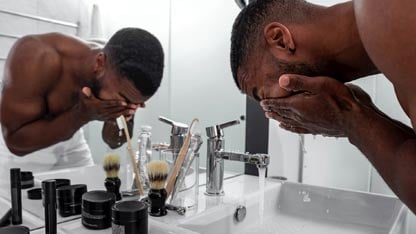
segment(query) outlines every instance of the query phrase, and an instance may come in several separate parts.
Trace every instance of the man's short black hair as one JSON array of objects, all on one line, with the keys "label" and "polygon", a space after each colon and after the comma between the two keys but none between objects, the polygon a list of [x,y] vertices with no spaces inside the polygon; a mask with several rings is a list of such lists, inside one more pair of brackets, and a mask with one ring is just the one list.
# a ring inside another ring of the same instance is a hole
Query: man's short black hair
[{"label": "man's short black hair", "polygon": [[163,49],[158,39],[150,33],[142,29],[136,28],[123,28],[115,33],[104,47],[104,53],[106,54],[110,64],[116,71],[120,75],[127,78],[133,82],[135,86],[144,96],[149,97],[153,95],[160,86],[163,74],[164,62],[164,56]]},{"label": "man's short black hair", "polygon": [[257,44],[259,40],[262,40],[260,36],[262,34],[264,26],[273,21],[278,21],[282,23],[290,23],[304,21],[305,15],[309,14],[306,1],[302,0],[254,0],[239,13],[233,25],[231,40],[231,47],[230,56],[231,68],[234,80],[238,88],[241,89],[238,80],[237,74],[238,70],[247,60],[248,55]]}]

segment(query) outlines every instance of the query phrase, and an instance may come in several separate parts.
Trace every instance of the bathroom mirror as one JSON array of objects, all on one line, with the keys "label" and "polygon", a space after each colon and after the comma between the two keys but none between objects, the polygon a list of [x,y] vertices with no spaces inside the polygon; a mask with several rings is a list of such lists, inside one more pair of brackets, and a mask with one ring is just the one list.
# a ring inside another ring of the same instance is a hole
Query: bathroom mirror
[{"label": "bathroom mirror", "polygon": [[[140,125],[152,125],[152,143],[169,142],[171,128],[166,124],[159,121],[157,117],[161,115],[188,125],[194,117],[200,120],[199,126],[204,142],[200,150],[200,161],[201,167],[205,167],[206,157],[206,127],[236,119],[245,114],[245,98],[237,88],[232,77],[229,62],[229,52],[232,23],[240,10],[236,4],[232,1],[215,0],[210,2],[189,0],[171,1],[162,0],[154,1],[139,1],[123,0],[123,4],[110,1],[97,1],[100,8],[104,37],[108,37],[119,28],[131,26],[144,28],[155,34],[161,42],[165,52],[165,64],[164,77],[160,89],[146,104],[146,108],[138,110],[135,119],[135,127],[133,139],[136,140]],[[101,139],[101,122],[88,124],[88,140],[97,163],[107,149]],[[244,123],[225,130],[226,148],[234,150],[244,151],[244,136],[245,130]],[[226,170],[242,172],[244,165],[237,163],[226,164]],[[124,145],[121,150],[126,150]]]},{"label": "bathroom mirror", "polygon": [[[177,121],[189,124],[193,118],[198,118],[200,122],[199,126],[204,142],[200,150],[201,167],[205,167],[206,143],[206,127],[236,119],[245,114],[245,98],[236,87],[233,80],[229,63],[229,50],[232,24],[240,9],[232,0],[228,1],[218,0],[211,1],[177,0],[173,1],[159,0],[150,1],[138,0],[103,1],[85,0],[67,0],[58,2],[51,0],[39,0],[29,1],[20,0],[16,1],[0,1],[0,72],[3,73],[5,59],[13,43],[22,35],[52,32],[59,32],[77,36],[85,39],[108,40],[114,32],[123,27],[138,27],[151,31],[160,41],[165,51],[165,67],[163,81],[158,91],[146,104],[146,108],[138,110],[135,116],[135,125],[133,137],[133,147],[136,141],[140,125],[152,125],[152,143],[169,143],[170,127],[158,120],[158,116],[164,116]],[[110,150],[101,139],[102,122],[92,122],[84,126],[84,132],[92,153],[95,163],[102,163],[104,154]],[[244,142],[245,128],[243,123],[238,126],[225,130],[226,148],[244,152]],[[226,164],[226,170],[242,172],[244,165],[237,163]],[[117,152],[127,157],[126,143]]]}]

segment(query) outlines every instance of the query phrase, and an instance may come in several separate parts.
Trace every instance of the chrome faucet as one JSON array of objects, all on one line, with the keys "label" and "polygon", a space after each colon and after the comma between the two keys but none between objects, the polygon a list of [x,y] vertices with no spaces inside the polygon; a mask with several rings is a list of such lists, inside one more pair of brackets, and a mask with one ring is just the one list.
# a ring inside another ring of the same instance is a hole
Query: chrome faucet
[{"label": "chrome faucet", "polygon": [[173,153],[173,157],[175,161],[177,159],[176,158],[184,142],[189,127],[186,124],[174,121],[162,116],[158,116],[160,117],[158,118],[161,122],[169,124],[172,128],[171,129],[170,144],[167,148],[172,149]]},{"label": "chrome faucet", "polygon": [[264,168],[268,166],[269,162],[269,156],[265,154],[252,154],[246,153],[228,152],[224,151],[224,147],[225,143],[223,129],[241,123],[237,120],[232,121],[206,128],[206,132],[208,137],[207,146],[207,157],[206,180],[207,178],[205,195],[223,195],[224,164],[224,160],[239,161],[246,163],[254,164],[260,168]]}]

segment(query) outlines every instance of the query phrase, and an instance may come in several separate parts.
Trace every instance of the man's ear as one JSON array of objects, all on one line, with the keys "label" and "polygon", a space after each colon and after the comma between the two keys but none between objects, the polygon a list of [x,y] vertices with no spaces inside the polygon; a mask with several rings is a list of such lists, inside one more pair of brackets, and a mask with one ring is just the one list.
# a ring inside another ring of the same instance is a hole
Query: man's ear
[{"label": "man's ear", "polygon": [[106,56],[103,52],[101,52],[96,55],[96,57],[94,67],[94,72],[96,76],[98,78],[103,76],[105,72]]},{"label": "man's ear", "polygon": [[296,46],[290,31],[286,26],[277,22],[273,22],[266,25],[264,29],[264,36],[268,46],[271,52],[275,57],[284,58],[294,54],[296,50]]}]

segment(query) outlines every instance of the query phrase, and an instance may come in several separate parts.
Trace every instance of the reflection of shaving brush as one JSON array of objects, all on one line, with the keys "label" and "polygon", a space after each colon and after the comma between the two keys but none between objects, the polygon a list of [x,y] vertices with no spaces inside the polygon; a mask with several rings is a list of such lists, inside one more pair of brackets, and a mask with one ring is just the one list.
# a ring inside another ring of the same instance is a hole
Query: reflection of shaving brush
[{"label": "reflection of shaving brush", "polygon": [[107,177],[105,180],[105,186],[108,192],[114,193],[116,200],[121,200],[121,195],[119,190],[121,185],[121,182],[118,176],[119,171],[120,167],[120,159],[119,155],[110,153],[105,156],[104,160],[103,169],[105,170]]},{"label": "reflection of shaving brush", "polygon": [[153,160],[148,165],[148,175],[150,184],[150,188],[149,192],[148,197],[150,201],[150,215],[155,216],[163,216],[167,214],[165,204],[167,196],[167,193],[165,189],[165,185],[168,174],[168,165],[165,161]]}]

